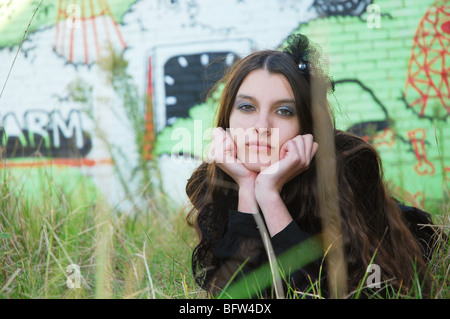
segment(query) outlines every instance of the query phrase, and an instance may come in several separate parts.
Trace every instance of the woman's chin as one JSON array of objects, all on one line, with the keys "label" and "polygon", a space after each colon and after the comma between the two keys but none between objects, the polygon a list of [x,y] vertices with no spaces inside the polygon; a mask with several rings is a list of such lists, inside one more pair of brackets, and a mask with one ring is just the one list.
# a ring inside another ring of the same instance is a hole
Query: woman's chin
[{"label": "woman's chin", "polygon": [[258,173],[262,171],[264,169],[270,166],[273,163],[269,162],[265,163],[258,162],[256,163],[244,163],[244,166],[251,171]]},{"label": "woman's chin", "polygon": [[250,164],[244,163],[244,165],[248,170],[258,173],[261,171],[261,165],[256,163],[252,163]]},{"label": "woman's chin", "polygon": [[238,159],[243,163],[245,167],[251,171],[258,173],[262,170],[268,167],[279,160],[280,159],[276,156],[270,156],[258,154],[251,153],[243,159],[238,152]]}]

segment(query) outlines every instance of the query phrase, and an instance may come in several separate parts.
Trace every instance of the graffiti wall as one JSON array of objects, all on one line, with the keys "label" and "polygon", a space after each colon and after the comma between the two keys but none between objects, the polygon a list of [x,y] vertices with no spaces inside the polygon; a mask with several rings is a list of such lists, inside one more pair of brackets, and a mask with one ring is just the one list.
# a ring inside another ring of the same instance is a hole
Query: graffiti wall
[{"label": "graffiti wall", "polygon": [[[141,148],[145,149],[146,158],[157,163],[164,190],[177,202],[185,201],[184,186],[191,172],[200,162],[207,146],[219,90],[210,91],[232,63],[254,50],[280,47],[289,34],[303,32],[321,46],[330,66],[330,73],[336,82],[336,92],[330,99],[335,111],[338,128],[355,132],[374,145],[382,156],[386,177],[392,187],[416,205],[426,205],[431,201],[443,199],[450,180],[449,128],[450,94],[448,75],[450,64],[450,5],[444,0],[424,0],[411,3],[401,0],[238,0],[222,1],[200,0],[93,0],[9,1],[0,3],[0,116],[1,168],[13,174],[32,176],[36,170],[57,167],[56,176],[69,169],[71,178],[62,178],[64,184],[87,182],[94,185],[114,203],[125,203],[124,181],[132,193],[140,193],[135,179]],[[126,106],[132,104],[132,96],[138,97],[136,110],[145,123],[143,127],[144,145],[135,143],[139,134]],[[137,91],[136,95],[127,94],[111,84],[110,76],[121,77]],[[109,52],[115,52],[116,58],[108,60]],[[105,60],[110,67],[105,73]]]}]

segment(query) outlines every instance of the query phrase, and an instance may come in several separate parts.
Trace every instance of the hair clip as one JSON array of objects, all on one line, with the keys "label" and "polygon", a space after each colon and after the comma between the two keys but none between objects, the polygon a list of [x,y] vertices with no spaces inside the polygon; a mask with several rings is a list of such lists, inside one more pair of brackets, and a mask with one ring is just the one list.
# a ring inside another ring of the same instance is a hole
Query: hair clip
[{"label": "hair clip", "polygon": [[302,70],[306,69],[306,64],[302,62],[298,64],[299,69]]}]

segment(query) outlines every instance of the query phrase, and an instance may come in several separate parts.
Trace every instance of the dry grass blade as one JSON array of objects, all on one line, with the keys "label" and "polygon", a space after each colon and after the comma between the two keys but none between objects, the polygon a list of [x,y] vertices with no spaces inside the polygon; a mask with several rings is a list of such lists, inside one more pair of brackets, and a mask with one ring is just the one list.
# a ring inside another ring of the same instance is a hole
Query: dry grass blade
[{"label": "dry grass blade", "polygon": [[32,22],[38,10],[41,6],[43,2],[43,0],[41,0],[41,1],[37,7],[36,8],[33,14],[25,31],[22,39],[20,43],[16,53],[9,70],[6,78],[4,84],[0,93],[0,99],[3,94],[4,91],[10,75],[14,66],[16,60],[21,48],[29,29]]},{"label": "dry grass blade", "polygon": [[347,294],[347,268],[344,255],[340,219],[340,213],[338,203],[338,196],[334,136],[334,129],[326,106],[319,102],[316,97],[321,95],[321,90],[323,83],[319,83],[320,80],[312,78],[311,88],[313,121],[314,135],[319,145],[318,151],[316,155],[317,171],[317,176],[319,191],[319,202],[318,204],[321,214],[323,233],[323,241],[325,249],[331,249],[326,260],[327,268],[329,279],[328,283],[329,285],[330,297],[344,298]]},{"label": "dry grass blade", "polygon": [[141,256],[141,254],[137,254],[135,255],[143,259],[149,282],[150,286],[150,289],[152,294],[152,298],[155,299],[156,299],[155,291],[151,274],[149,270],[149,269],[146,257],[145,256],[145,242],[144,240],[143,247],[143,252]]},{"label": "dry grass blade", "polygon": [[275,254],[271,243],[268,230],[265,225],[260,214],[255,214],[254,216],[259,229],[268,258],[272,277],[273,279],[274,288],[277,299],[283,299],[285,298],[282,284],[282,280],[278,269]]}]

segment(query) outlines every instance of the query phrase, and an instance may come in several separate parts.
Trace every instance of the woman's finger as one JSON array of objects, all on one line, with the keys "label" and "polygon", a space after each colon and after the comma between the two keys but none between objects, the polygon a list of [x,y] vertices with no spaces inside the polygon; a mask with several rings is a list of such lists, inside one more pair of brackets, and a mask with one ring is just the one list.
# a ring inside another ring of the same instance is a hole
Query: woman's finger
[{"label": "woman's finger", "polygon": [[319,146],[317,142],[313,142],[312,150],[311,155],[311,159],[313,158],[317,151]]},{"label": "woman's finger", "polygon": [[305,163],[307,161],[305,147],[305,143],[303,137],[304,136],[299,135],[291,139],[294,141],[298,151],[299,160],[300,162],[299,164],[301,165]]},{"label": "woman's finger", "polygon": [[313,137],[311,134],[307,134],[303,136],[303,138],[305,146],[305,158],[308,164],[308,166],[310,162],[313,155],[312,154],[313,145],[314,141],[313,142]]},{"label": "woman's finger", "polygon": [[296,164],[301,162],[301,158],[297,142],[291,139],[286,142],[283,147],[284,148],[286,153],[285,158],[285,159],[289,159],[290,162],[296,163]]},{"label": "woman's finger", "polygon": [[211,146],[208,158],[209,158],[209,162],[216,162],[218,163],[223,162],[224,158],[224,154],[225,148],[224,142],[226,138],[225,132],[222,127],[218,127],[214,129],[212,133],[212,137]]}]

